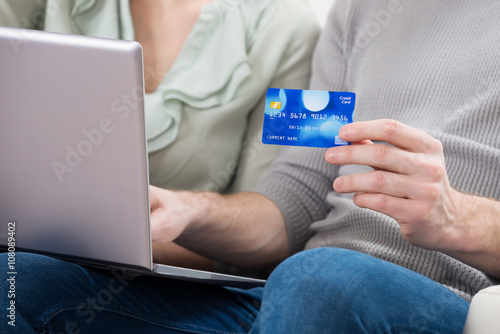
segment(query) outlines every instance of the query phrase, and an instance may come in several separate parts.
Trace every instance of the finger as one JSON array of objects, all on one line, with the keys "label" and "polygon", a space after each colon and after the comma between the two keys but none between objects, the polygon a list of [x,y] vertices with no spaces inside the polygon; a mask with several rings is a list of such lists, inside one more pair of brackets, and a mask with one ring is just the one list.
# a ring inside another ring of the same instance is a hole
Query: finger
[{"label": "finger", "polygon": [[161,193],[163,190],[163,189],[150,185],[149,186],[149,197],[150,207],[151,211],[152,211],[160,206],[161,203],[160,202]]},{"label": "finger", "polygon": [[418,207],[420,202],[421,201],[391,196],[384,194],[356,193],[353,198],[354,204],[362,208],[367,208],[381,213],[391,217],[397,221],[402,227],[408,228],[406,222],[420,220],[424,217],[417,216],[421,213],[425,211]]},{"label": "finger", "polygon": [[344,126],[339,130],[339,137],[346,141],[353,142],[357,142],[365,140],[371,140],[384,141],[394,146],[414,152],[429,152],[438,149],[441,144],[437,140],[422,130],[416,129],[398,121],[385,119],[352,123]]},{"label": "finger", "polygon": [[421,183],[414,180],[407,176],[384,171],[374,171],[365,173],[348,175],[336,178],[333,185],[335,191],[341,193],[379,193],[402,198],[421,198],[429,193]]},{"label": "finger", "polygon": [[[374,143],[370,140],[361,140],[363,141],[355,142],[354,142],[350,144],[354,146],[359,145],[371,145]],[[328,149],[325,154],[325,160],[326,158],[326,157],[332,154],[334,154],[335,150],[336,150],[337,146],[336,146]]]},{"label": "finger", "polygon": [[[364,141],[354,142],[350,144],[354,146],[359,145],[370,145],[374,143],[370,140],[362,140]],[[328,149],[325,154],[325,158],[326,160],[328,156],[334,154],[335,151],[336,153],[337,146],[336,146]]]},{"label": "finger", "polygon": [[169,225],[164,223],[169,219],[165,210],[160,209],[152,211],[151,216],[151,235],[152,241],[157,242],[167,242],[172,241],[174,237],[172,237],[173,233],[169,227]]},{"label": "finger", "polygon": [[363,140],[358,142],[353,142],[350,144],[355,145],[367,145],[372,144],[374,143],[370,140]]},{"label": "finger", "polygon": [[347,165],[352,164],[369,166],[375,168],[402,174],[410,174],[414,172],[416,168],[418,155],[396,148],[383,144],[373,144],[371,145],[355,145],[336,147],[330,149],[325,153],[325,158],[328,163],[336,165]]}]

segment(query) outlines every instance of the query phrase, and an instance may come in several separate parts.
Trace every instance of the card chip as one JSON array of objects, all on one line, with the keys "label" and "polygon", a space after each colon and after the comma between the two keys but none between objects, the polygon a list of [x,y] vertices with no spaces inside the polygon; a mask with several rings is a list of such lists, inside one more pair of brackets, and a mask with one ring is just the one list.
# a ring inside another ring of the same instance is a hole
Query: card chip
[{"label": "card chip", "polygon": [[271,103],[270,101],[270,108],[273,109],[281,109],[281,102],[272,101]]}]

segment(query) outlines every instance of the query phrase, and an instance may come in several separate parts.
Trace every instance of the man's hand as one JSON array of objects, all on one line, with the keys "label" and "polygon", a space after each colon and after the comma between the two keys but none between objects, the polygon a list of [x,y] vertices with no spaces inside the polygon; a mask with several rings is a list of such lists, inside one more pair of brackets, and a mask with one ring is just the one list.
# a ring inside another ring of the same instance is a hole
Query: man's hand
[{"label": "man's hand", "polygon": [[[284,220],[280,210],[271,200],[264,196],[256,193],[241,193],[230,195],[222,195],[210,192],[171,191],[150,186],[151,223],[152,227],[152,240],[157,243],[155,248],[157,252],[164,248],[166,243],[173,241],[177,244],[195,253],[217,261],[242,267],[253,267],[266,268],[274,265],[285,258],[288,253],[288,246],[289,242]],[[162,257],[166,254],[157,253],[157,257]]]},{"label": "man's hand", "polygon": [[158,188],[150,185],[150,200],[151,216],[152,242],[166,243],[174,240],[179,237],[186,228],[190,222],[196,220],[200,213],[200,208],[193,204],[195,200],[200,200],[194,193],[180,192],[176,192]]},{"label": "man's hand", "polygon": [[[341,138],[355,145],[331,148],[325,153],[327,162],[340,165],[349,164],[367,165],[373,167],[374,171],[368,173],[344,176],[336,179],[333,188],[340,193],[355,193],[353,200],[356,205],[383,213],[395,219],[400,225],[403,236],[411,244],[434,250],[448,249],[458,247],[453,243],[460,238],[462,230],[460,216],[465,195],[453,189],[448,180],[442,146],[440,142],[426,133],[393,120],[374,120],[376,121],[360,122],[344,126],[338,134]],[[370,140],[383,141],[393,146],[382,144],[373,144]]]},{"label": "man's hand", "polygon": [[[372,166],[375,170],[367,173],[343,176],[336,179],[333,186],[338,193],[355,193],[353,200],[356,205],[383,213],[395,219],[399,224],[404,238],[411,244],[428,249],[440,251],[454,257],[496,277],[500,277],[500,202],[492,199],[461,193],[451,187],[446,170],[442,144],[436,139],[424,132],[393,120],[376,120],[372,121],[352,123],[341,128],[339,135],[342,139],[354,143],[350,146],[335,147],[328,150],[325,156],[327,162],[338,165],[353,164]],[[381,144],[374,144],[371,140],[386,142],[392,146]]]}]

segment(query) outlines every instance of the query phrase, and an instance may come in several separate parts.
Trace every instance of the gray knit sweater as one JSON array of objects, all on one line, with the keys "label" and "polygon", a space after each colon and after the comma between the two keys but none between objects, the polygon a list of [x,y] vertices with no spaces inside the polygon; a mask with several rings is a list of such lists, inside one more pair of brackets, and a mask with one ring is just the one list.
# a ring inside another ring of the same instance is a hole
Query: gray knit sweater
[{"label": "gray knit sweater", "polygon": [[[329,20],[316,48],[311,89],[349,91],[357,93],[357,102],[354,121],[384,118],[392,118],[428,132],[443,143],[448,174],[453,188],[500,200],[500,1],[427,0],[409,1],[337,0],[329,16]],[[307,248],[327,246],[353,249],[392,262],[422,274],[442,284],[469,301],[481,289],[499,282],[472,267],[446,255],[410,245],[403,239],[398,225],[392,218],[370,210],[357,208],[352,202],[352,196],[335,193],[331,184],[337,176],[355,173],[367,167],[351,166],[334,167],[324,161],[324,149],[304,148],[283,149],[267,177],[256,190],[275,201],[286,219],[292,253]]]}]

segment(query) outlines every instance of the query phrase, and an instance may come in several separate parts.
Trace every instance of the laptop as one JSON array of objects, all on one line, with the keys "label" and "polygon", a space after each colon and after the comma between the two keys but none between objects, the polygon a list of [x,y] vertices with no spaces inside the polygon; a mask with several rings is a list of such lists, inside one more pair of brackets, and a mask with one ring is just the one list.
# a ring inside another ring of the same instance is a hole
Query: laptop
[{"label": "laptop", "polygon": [[264,285],[264,280],[152,263],[147,146],[144,113],[144,96],[142,48],[137,42],[107,39],[23,29],[0,27],[0,248],[8,250],[8,236],[15,236],[15,250],[40,253],[96,267],[184,280],[242,287]]}]

